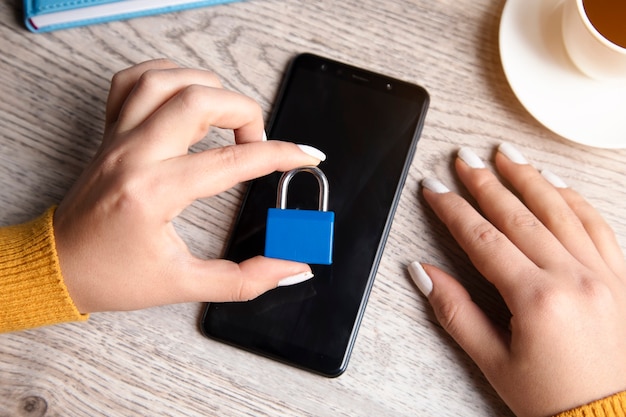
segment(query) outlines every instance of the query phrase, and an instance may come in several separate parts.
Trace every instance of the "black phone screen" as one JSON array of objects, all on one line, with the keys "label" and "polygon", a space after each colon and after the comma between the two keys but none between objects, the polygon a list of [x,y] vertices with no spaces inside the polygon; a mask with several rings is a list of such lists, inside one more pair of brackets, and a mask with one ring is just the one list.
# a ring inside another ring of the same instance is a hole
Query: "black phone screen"
[{"label": "black phone screen", "polygon": [[[345,370],[383,249],[395,209],[422,127],[429,100],[427,92],[421,87],[310,54],[301,54],[292,61],[279,95],[270,125],[269,138],[315,146],[327,154],[327,159],[319,165],[329,180],[329,210],[335,211],[335,233],[332,265],[311,265],[315,278],[291,287],[280,287],[246,303],[210,303],[201,321],[204,335],[328,376],[337,376]],[[238,262],[263,253],[267,210],[275,206],[279,172],[251,182],[232,235],[225,257]],[[288,208],[317,209],[318,185],[313,175],[301,173],[293,178],[288,187]]]}]

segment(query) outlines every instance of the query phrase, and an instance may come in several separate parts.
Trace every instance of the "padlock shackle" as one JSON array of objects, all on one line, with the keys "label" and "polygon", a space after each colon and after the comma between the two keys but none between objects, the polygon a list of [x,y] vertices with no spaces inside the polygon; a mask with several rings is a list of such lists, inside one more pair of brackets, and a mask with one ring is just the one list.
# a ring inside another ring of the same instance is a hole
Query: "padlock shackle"
[{"label": "padlock shackle", "polygon": [[318,182],[319,188],[319,196],[318,209],[321,211],[328,211],[329,189],[329,185],[328,180],[324,173],[316,166],[304,166],[285,172],[281,177],[278,186],[277,202],[276,205],[278,208],[285,209],[287,205],[287,191],[289,183],[295,175],[301,172],[308,172],[315,176]]}]

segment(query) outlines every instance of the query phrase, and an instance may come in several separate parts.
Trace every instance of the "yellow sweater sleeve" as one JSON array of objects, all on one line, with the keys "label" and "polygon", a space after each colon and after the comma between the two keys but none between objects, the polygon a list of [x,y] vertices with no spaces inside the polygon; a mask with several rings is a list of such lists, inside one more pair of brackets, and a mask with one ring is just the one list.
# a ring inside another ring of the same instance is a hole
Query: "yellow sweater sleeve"
[{"label": "yellow sweater sleeve", "polygon": [[555,417],[626,417],[626,391],[621,392],[605,398],[591,403],[556,415]]},{"label": "yellow sweater sleeve", "polygon": [[56,251],[53,229],[54,206],[39,218],[24,224],[0,228],[0,332],[5,332],[19,330],[63,322],[87,320],[88,316],[80,313],[74,304],[63,281]]}]

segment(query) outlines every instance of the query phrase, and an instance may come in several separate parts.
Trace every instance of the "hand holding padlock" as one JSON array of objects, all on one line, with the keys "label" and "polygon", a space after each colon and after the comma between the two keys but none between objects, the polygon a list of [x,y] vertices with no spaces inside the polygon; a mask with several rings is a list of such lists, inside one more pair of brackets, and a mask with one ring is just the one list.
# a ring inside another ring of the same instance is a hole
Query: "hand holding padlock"
[{"label": "hand holding padlock", "polygon": [[[334,212],[328,210],[329,188],[328,180],[322,171],[314,166],[305,166],[284,173],[279,181],[277,197],[277,208],[269,208],[267,218],[265,249],[265,256],[269,257],[314,264],[323,264],[328,265],[332,263],[332,254],[334,234]],[[308,172],[315,176],[319,185],[319,211],[311,210],[287,209],[287,192],[289,183],[295,174],[301,172]]]}]

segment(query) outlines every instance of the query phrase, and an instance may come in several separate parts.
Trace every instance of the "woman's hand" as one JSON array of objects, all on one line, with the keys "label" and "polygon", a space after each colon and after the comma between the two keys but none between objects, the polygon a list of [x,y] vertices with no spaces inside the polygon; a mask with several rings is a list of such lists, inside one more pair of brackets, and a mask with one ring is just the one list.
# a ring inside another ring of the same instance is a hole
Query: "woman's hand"
[{"label": "woman's hand", "polygon": [[[180,68],[165,59],[143,63],[120,72],[113,77],[107,104],[105,132],[101,148],[57,209],[54,219],[55,236],[62,273],[72,299],[82,313],[110,310],[130,310],[171,303],[195,301],[237,301],[251,299],[280,284],[296,283],[312,277],[309,265],[258,256],[239,264],[224,260],[202,260],[192,256],[172,225],[172,219],[196,199],[215,195],[239,183],[278,170],[282,171],[305,165],[317,165],[325,156],[314,148],[276,141],[265,141],[261,107],[251,98],[223,89],[214,74],[206,71]],[[234,130],[236,144],[188,155],[189,147],[204,138],[212,125]]]},{"label": "woman's hand", "polygon": [[502,144],[495,158],[497,169],[519,194],[519,199],[500,183],[473,152],[462,148],[456,161],[456,169],[461,180],[476,200],[483,215],[437,180],[428,179],[423,182],[425,198],[484,277],[496,286],[511,312],[510,333],[501,332],[470,298],[468,293],[453,277],[433,266],[414,263],[409,269],[418,286],[428,298],[440,323],[479,366],[499,394],[518,416],[547,416],[594,401],[626,389],[626,266],[623,254],[611,229],[597,211],[553,174],[535,170],[512,145]]}]

